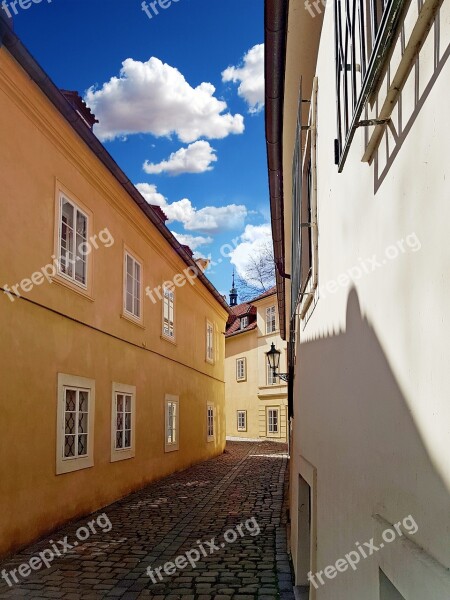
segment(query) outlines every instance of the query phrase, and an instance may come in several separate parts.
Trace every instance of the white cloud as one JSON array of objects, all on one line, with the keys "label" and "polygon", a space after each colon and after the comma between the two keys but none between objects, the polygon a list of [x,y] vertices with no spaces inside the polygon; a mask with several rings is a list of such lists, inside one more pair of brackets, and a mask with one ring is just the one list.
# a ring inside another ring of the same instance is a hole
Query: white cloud
[{"label": "white cloud", "polygon": [[117,137],[138,133],[149,133],[158,137],[176,134],[182,142],[189,143],[204,137],[210,139],[220,139],[232,134],[239,134],[244,132],[244,121],[242,115],[226,113],[227,103],[214,97],[215,89],[212,84],[204,82],[193,89],[179,70],[152,56],[146,63],[129,58],[123,61],[119,77],[114,76],[99,89],[92,87],[87,90],[85,100],[100,122],[95,128],[96,135],[102,140],[112,140]]},{"label": "white cloud", "polygon": [[231,66],[222,72],[222,82],[229,82],[240,83],[238,90],[238,94],[249,104],[249,113],[258,113],[263,109],[265,97],[264,68],[264,44],[257,44],[244,55],[241,67]]},{"label": "white cloud", "polygon": [[257,225],[247,225],[243,233],[240,237],[241,240],[234,250],[230,252],[230,262],[235,265],[239,276],[244,279],[249,279],[246,277],[249,261],[249,257],[254,257],[260,255],[265,249],[270,248],[272,242],[271,227],[269,224]]},{"label": "white cloud", "polygon": [[151,174],[160,174],[165,172],[175,176],[184,173],[202,173],[213,169],[212,163],[217,161],[217,157],[215,151],[207,141],[201,140],[191,144],[186,148],[182,148],[170,155],[169,159],[160,162],[156,164],[145,161],[143,168],[146,173]]},{"label": "white cloud", "polygon": [[136,185],[138,190],[148,203],[152,205],[156,205],[162,207],[167,204],[166,198],[161,194],[157,190],[156,185],[152,184],[144,183]]},{"label": "white cloud", "polygon": [[193,251],[202,246],[211,244],[213,242],[213,238],[208,236],[209,237],[199,236],[195,236],[188,234],[180,234],[174,231],[171,232],[179,242],[184,245],[188,245]]},{"label": "white cloud", "polygon": [[185,198],[170,204],[165,197],[158,193],[156,188],[153,184],[141,183],[136,185],[137,189],[150,204],[156,204],[161,207],[167,216],[170,222],[177,221],[183,223],[185,231],[195,231],[215,233],[217,232],[235,229],[242,228],[248,213],[247,208],[243,205],[239,205],[233,204],[220,207],[210,206],[199,209],[195,208],[189,199]]}]

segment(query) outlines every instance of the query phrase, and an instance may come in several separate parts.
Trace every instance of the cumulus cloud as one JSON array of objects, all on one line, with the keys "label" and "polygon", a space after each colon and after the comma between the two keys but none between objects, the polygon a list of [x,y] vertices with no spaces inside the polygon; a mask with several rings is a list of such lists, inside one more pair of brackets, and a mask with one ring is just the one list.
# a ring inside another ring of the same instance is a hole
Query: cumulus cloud
[{"label": "cumulus cloud", "polygon": [[249,113],[258,113],[263,109],[264,105],[265,86],[264,79],[264,44],[257,44],[244,55],[241,66],[231,66],[222,72],[222,82],[228,82],[239,83],[238,94],[249,104]]},{"label": "cumulus cloud", "polygon": [[182,148],[171,154],[168,159],[156,164],[145,161],[143,168],[146,173],[151,174],[156,174],[167,173],[174,176],[186,173],[202,173],[213,169],[212,163],[217,162],[217,157],[215,151],[207,141],[202,140],[193,143],[186,148]]},{"label": "cumulus cloud", "polygon": [[179,242],[184,245],[188,245],[193,251],[202,246],[208,245],[213,242],[213,238],[208,236],[209,237],[199,236],[195,236],[188,234],[180,234],[174,231],[172,233]]},{"label": "cumulus cloud", "polygon": [[193,206],[190,200],[186,198],[170,203],[168,202],[166,198],[157,192],[156,185],[145,183],[136,184],[137,189],[150,204],[156,204],[162,208],[167,216],[170,222],[177,221],[183,224],[185,231],[194,231],[214,233],[222,231],[237,229],[242,228],[248,213],[247,208],[243,205],[232,204],[220,207],[209,206],[199,209]]},{"label": "cumulus cloud", "polygon": [[249,261],[250,257],[257,257],[266,254],[271,249],[272,243],[271,227],[269,224],[257,225],[257,226],[249,224],[245,228],[244,232],[240,237],[240,242],[230,254],[230,262],[235,265],[239,276],[249,283],[253,283],[249,277],[248,271]]},{"label": "cumulus cloud", "polygon": [[93,86],[86,91],[85,100],[100,122],[95,128],[96,135],[103,141],[130,134],[149,133],[158,137],[176,134],[182,142],[189,143],[204,137],[210,139],[220,139],[232,134],[241,134],[244,130],[244,121],[242,115],[233,115],[227,112],[227,103],[214,97],[215,89],[211,83],[204,82],[194,88],[188,83],[180,71],[152,56],[146,63],[129,58],[123,61],[119,77],[114,76],[98,90]]}]

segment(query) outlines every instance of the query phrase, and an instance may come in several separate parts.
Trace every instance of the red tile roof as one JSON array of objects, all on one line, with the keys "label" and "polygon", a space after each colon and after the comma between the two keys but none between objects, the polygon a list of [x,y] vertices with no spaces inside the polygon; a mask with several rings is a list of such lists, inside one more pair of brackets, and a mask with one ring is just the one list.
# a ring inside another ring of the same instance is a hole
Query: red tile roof
[{"label": "red tile roof", "polygon": [[[230,308],[233,313],[229,316],[227,324],[226,337],[229,337],[238,333],[242,333],[256,329],[256,319],[257,309],[250,303],[246,302]],[[243,329],[240,328],[241,318],[246,316],[248,317],[248,325]]]},{"label": "red tile roof", "polygon": [[[257,314],[257,308],[252,303],[275,294],[276,294],[276,286],[274,286],[249,302],[245,302],[231,308],[231,314],[228,319],[226,331],[226,338],[242,333],[254,330],[257,326],[256,316]],[[247,316],[249,322],[246,328],[241,329],[240,324],[241,318]]]},{"label": "red tile roof", "polygon": [[270,296],[274,294],[276,294],[277,289],[276,286],[273,286],[273,287],[263,293],[252,300],[252,302],[254,302]]}]

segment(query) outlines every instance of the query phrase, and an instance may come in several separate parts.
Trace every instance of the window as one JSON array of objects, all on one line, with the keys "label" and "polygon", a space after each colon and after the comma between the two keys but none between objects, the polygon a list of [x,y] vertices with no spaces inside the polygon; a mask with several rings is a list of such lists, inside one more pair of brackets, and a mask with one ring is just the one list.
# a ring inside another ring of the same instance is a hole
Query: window
[{"label": "window", "polygon": [[267,431],[269,435],[277,435],[279,432],[279,409],[268,409],[267,414]]},{"label": "window", "polygon": [[210,441],[214,440],[215,434],[215,427],[214,410],[214,406],[212,405],[208,405],[207,408],[207,440]]},{"label": "window", "polygon": [[112,402],[111,462],[133,458],[135,455],[135,406],[136,388],[125,384],[113,383]]},{"label": "window", "polygon": [[211,322],[207,321],[206,330],[206,361],[213,363],[214,359],[214,331],[213,326]]},{"label": "window", "polygon": [[241,330],[245,329],[248,325],[248,316],[241,318],[240,324],[240,328]]},{"label": "window", "polygon": [[267,384],[268,386],[273,385],[277,385],[278,383],[278,377],[274,375],[273,371],[267,361]]},{"label": "window", "polygon": [[93,466],[93,444],[95,401],[95,381],[88,379],[58,373],[58,401],[56,474],[62,474]]},{"label": "window", "polygon": [[356,130],[365,121],[360,121],[361,115],[384,73],[387,58],[391,52],[401,14],[407,4],[404,0],[395,1],[381,0],[346,1],[336,0],[334,13],[336,92],[338,135],[335,151],[337,164],[341,173]]},{"label": "window", "polygon": [[124,312],[126,316],[130,316],[141,321],[141,264],[127,251],[125,251],[125,264],[124,305]]},{"label": "window", "polygon": [[301,89],[299,100],[299,111],[292,174],[293,172],[292,243],[292,256],[296,257],[293,263],[291,271],[291,321],[299,314],[303,320],[314,298],[318,283],[317,255],[318,239],[317,210],[317,108],[318,88],[318,80],[314,77],[309,116],[309,128],[304,141],[302,137],[301,120]]},{"label": "window", "polygon": [[268,334],[272,333],[276,331],[276,311],[275,306],[271,306],[271,307],[266,308],[266,334]]},{"label": "window", "polygon": [[60,206],[58,252],[58,271],[60,275],[83,287],[87,288],[87,259],[88,217],[77,205],[69,200],[64,194],[60,194]]},{"label": "window", "polygon": [[247,411],[243,410],[239,410],[241,411],[237,411],[237,427],[238,431],[247,431]]},{"label": "window", "polygon": [[179,396],[166,395],[165,404],[165,430],[166,434],[165,443],[165,452],[171,452],[179,449]]},{"label": "window", "polygon": [[175,295],[174,291],[169,289],[168,287],[164,287],[163,310],[163,336],[164,336],[174,341],[175,336],[174,315],[174,311]]},{"label": "window", "polygon": [[240,358],[236,360],[236,380],[239,381],[245,381],[246,379],[246,358]]}]

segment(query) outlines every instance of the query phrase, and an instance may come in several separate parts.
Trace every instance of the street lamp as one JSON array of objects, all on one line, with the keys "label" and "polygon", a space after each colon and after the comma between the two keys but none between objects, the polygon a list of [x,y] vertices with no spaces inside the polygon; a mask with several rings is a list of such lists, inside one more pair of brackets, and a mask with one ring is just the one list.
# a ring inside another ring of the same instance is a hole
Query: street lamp
[{"label": "street lamp", "polygon": [[277,377],[286,382],[290,381],[289,380],[289,373],[278,373],[277,371],[279,367],[280,361],[281,352],[275,348],[274,343],[271,343],[271,349],[266,353],[268,360],[268,364],[273,373],[273,377]]}]

